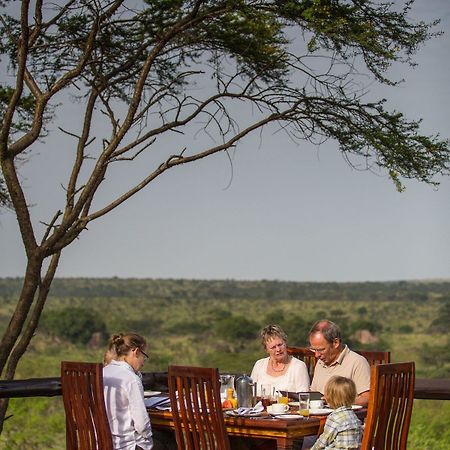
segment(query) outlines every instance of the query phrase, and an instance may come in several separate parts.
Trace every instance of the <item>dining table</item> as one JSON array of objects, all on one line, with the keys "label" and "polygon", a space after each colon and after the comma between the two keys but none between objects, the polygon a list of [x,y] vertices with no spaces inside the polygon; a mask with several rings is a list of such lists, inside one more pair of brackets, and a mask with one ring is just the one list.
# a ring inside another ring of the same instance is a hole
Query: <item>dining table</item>
[{"label": "dining table", "polygon": [[[313,436],[318,434],[321,420],[327,416],[321,415],[312,415],[308,417],[303,417],[296,413],[296,408],[291,408],[290,415],[296,418],[278,418],[270,416],[266,411],[262,415],[254,417],[230,416],[224,412],[224,419],[226,430],[229,436],[235,436],[245,438],[272,439],[276,441],[276,446],[277,450],[292,450],[294,447],[294,442],[306,436]],[[152,428],[166,430],[174,430],[174,423],[171,411],[167,410],[147,409],[151,420]],[[365,416],[368,409],[364,408],[355,412],[362,420]]]}]

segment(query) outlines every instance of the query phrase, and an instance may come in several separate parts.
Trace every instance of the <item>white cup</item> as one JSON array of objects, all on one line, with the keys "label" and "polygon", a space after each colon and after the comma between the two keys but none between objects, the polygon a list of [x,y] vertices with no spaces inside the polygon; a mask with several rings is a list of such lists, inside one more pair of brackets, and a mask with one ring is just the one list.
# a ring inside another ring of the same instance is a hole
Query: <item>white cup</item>
[{"label": "white cup", "polygon": [[267,409],[269,413],[276,414],[282,414],[288,411],[289,410],[289,406],[287,404],[279,403],[275,403],[268,407]]},{"label": "white cup", "polygon": [[321,400],[310,400],[310,408],[313,409],[319,409],[323,408],[324,404],[323,400],[319,399]]}]

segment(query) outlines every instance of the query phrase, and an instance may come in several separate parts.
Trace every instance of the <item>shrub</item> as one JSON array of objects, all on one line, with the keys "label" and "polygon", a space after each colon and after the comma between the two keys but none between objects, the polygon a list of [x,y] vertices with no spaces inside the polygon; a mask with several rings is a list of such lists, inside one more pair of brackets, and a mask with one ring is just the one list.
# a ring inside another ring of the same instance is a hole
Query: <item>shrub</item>
[{"label": "shrub", "polygon": [[450,302],[445,302],[439,309],[437,313],[437,317],[431,324],[429,328],[429,332],[437,334],[444,333],[448,333],[450,320]]},{"label": "shrub", "polygon": [[97,332],[103,337],[107,336],[107,330],[104,321],[94,312],[85,308],[75,307],[68,307],[61,310],[52,310],[43,314],[40,327],[43,331],[60,338],[68,340],[73,343],[87,344],[92,335]]},{"label": "shrub", "polygon": [[358,320],[356,321],[351,323],[350,328],[350,332],[353,333],[356,331],[361,330],[367,330],[374,334],[378,332],[382,331],[383,327],[380,323],[373,320]]},{"label": "shrub", "polygon": [[257,323],[242,316],[236,316],[232,317],[226,318],[218,322],[216,326],[216,331],[219,336],[226,340],[236,341],[247,340],[252,340],[257,338],[260,326]]},{"label": "shrub", "polygon": [[414,332],[414,328],[410,325],[403,325],[398,328],[399,333],[404,334],[410,334]]},{"label": "shrub", "polygon": [[284,312],[281,310],[276,309],[270,312],[265,315],[262,326],[263,325],[264,326],[271,324],[282,324],[285,318],[284,316]]}]

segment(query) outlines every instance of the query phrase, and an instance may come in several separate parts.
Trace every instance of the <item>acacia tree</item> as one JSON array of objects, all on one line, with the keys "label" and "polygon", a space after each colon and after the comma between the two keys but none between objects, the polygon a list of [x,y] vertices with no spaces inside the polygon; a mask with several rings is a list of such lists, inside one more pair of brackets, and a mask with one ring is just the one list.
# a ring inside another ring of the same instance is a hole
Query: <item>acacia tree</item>
[{"label": "acacia tree", "polygon": [[[367,102],[361,74],[373,76],[379,83],[395,85],[385,74],[392,63],[413,64],[412,57],[420,45],[433,36],[433,23],[414,22],[407,18],[412,1],[396,10],[391,3],[357,0],[104,0],[15,1],[3,0],[0,26],[2,64],[8,71],[0,87],[1,128],[0,158],[6,196],[15,212],[27,259],[21,292],[0,346],[0,372],[6,380],[13,378],[18,361],[26,350],[38,324],[62,251],[84,231],[89,223],[110,212],[171,169],[234,148],[242,138],[269,125],[280,127],[294,139],[321,142],[331,137],[350,161],[355,156],[387,172],[399,188],[402,176],[434,184],[436,174],[449,174],[449,144],[437,136],[421,136],[418,122],[407,120],[400,112],[388,111],[383,100]],[[82,122],[81,128],[53,127],[65,137],[65,147],[72,150],[71,170],[64,185],[65,201],[55,206],[54,215],[34,223],[20,175],[20,167],[50,132],[47,124],[60,121],[59,110],[69,97],[80,103]],[[150,155],[146,174],[107,202],[97,195],[110,173],[143,159]],[[211,138],[212,146],[189,138],[196,130]],[[187,133],[182,145],[166,140],[166,136]],[[0,403],[0,424],[5,414],[7,401]]]}]

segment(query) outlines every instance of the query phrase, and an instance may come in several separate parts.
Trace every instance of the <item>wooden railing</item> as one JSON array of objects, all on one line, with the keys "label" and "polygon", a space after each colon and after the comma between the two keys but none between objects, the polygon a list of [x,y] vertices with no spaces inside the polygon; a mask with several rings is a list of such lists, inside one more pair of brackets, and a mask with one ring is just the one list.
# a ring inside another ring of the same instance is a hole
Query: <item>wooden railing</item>
[{"label": "wooden railing", "polygon": [[[34,397],[43,396],[48,397],[61,395],[61,386],[59,376],[52,378],[38,378],[19,380],[0,380],[0,398]],[[450,379],[415,379],[414,399],[443,400],[450,400]],[[142,372],[144,389],[167,391],[167,372]]]},{"label": "wooden railing", "polygon": [[[61,384],[59,376],[50,378],[37,378],[18,380],[0,380],[0,398],[36,397],[42,396],[47,397],[57,396],[61,395]],[[143,372],[142,377],[144,389],[164,391],[168,391],[168,376],[167,372]]]}]

